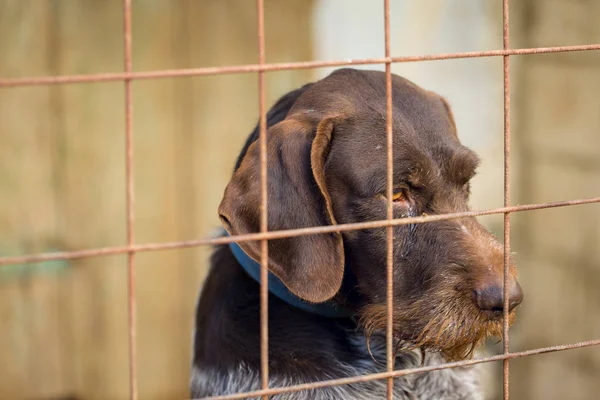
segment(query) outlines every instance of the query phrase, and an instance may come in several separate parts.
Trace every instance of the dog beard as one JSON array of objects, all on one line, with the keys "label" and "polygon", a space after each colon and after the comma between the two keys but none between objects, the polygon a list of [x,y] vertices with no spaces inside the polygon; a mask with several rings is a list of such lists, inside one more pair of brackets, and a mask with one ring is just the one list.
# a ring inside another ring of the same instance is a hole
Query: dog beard
[{"label": "dog beard", "polygon": [[[502,319],[491,319],[469,302],[445,299],[434,304],[429,297],[427,300],[421,299],[402,306],[395,305],[393,311],[393,329],[395,342],[394,347],[395,354],[401,351],[409,351],[417,349],[424,351],[439,352],[449,361],[456,361],[471,358],[478,347],[484,343],[487,338],[492,337],[502,338],[503,324]],[[371,336],[376,333],[385,332],[387,323],[387,307],[383,304],[375,304],[364,307],[360,312],[360,321],[369,345]],[[515,315],[513,311],[509,316],[509,326],[514,322]]]}]

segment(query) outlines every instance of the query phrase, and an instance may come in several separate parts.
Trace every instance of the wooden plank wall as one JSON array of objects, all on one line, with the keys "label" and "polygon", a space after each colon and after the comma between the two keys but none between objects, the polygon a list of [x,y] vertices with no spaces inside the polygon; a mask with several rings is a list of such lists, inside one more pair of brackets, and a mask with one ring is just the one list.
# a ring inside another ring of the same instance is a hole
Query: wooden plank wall
[{"label": "wooden plank wall", "polygon": [[[0,254],[9,255],[125,244],[124,141],[123,83],[116,82],[45,87],[0,89]],[[0,398],[46,398],[71,395],[81,399],[119,399],[128,397],[126,280],[126,259],[123,255],[73,261],[0,268]],[[136,202],[136,240],[140,243],[189,239],[208,236],[218,224],[215,211],[239,149],[257,118],[257,78],[255,74],[134,82],[134,107]],[[7,77],[122,71],[123,65],[121,2],[52,0],[36,1],[5,0],[0,3],[0,76]],[[147,399],[185,398],[190,356],[193,310],[206,265],[207,248],[139,254],[136,259],[138,281],[138,354],[140,398]],[[243,0],[191,0],[163,1],[137,0],[133,7],[133,64],[135,70],[229,65],[258,62],[254,2]],[[269,62],[311,60],[311,0],[267,0],[266,4],[267,58]],[[312,79],[310,70],[267,74],[268,101]]]},{"label": "wooden plank wall", "polygon": [[[600,51],[511,57],[511,64],[518,63],[513,72],[513,152],[518,167],[513,173],[517,196],[513,199],[520,204],[567,200],[600,196],[600,75]],[[513,241],[525,296],[511,340],[511,350],[518,351],[537,347],[558,345],[600,338],[600,203],[580,206],[513,214]],[[511,399],[584,400],[600,398],[600,346],[511,361]],[[526,48],[531,47],[578,45],[600,42],[600,2],[593,0],[568,1],[554,0],[527,0],[520,2],[513,1],[514,46]]]}]

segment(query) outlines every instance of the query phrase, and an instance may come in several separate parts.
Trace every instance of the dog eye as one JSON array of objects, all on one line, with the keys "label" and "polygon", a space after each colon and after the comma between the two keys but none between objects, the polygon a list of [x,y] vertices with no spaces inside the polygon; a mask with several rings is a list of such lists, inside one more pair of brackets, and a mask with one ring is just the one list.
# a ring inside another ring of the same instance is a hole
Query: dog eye
[{"label": "dog eye", "polygon": [[404,191],[403,190],[401,191],[395,192],[392,197],[392,200],[395,202],[404,201],[406,198]]},{"label": "dog eye", "polygon": [[[409,196],[406,189],[402,189],[396,188],[392,195],[392,200],[395,204],[400,205],[406,205],[410,202],[409,197]],[[380,194],[381,198],[386,199],[387,197],[385,193],[381,193],[383,194]]]}]

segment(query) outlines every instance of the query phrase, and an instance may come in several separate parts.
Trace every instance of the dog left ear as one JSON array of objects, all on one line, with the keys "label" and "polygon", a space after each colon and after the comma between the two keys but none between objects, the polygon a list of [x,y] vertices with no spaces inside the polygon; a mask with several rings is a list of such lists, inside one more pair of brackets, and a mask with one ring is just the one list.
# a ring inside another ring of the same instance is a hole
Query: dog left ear
[{"label": "dog left ear", "polygon": [[[329,152],[334,125],[333,117],[315,122],[300,115],[288,117],[283,121],[269,128],[267,133],[268,187],[268,230],[272,231],[330,225],[336,224],[324,175],[325,161]],[[269,268],[286,286],[295,295],[307,301],[315,303],[326,301],[335,295],[341,286],[344,270],[344,255],[342,237],[339,232],[269,240]],[[227,187],[219,209],[219,216],[227,231],[233,235],[259,232],[260,210],[260,154],[258,140],[251,145]],[[238,243],[254,261],[260,261],[260,241]]]}]

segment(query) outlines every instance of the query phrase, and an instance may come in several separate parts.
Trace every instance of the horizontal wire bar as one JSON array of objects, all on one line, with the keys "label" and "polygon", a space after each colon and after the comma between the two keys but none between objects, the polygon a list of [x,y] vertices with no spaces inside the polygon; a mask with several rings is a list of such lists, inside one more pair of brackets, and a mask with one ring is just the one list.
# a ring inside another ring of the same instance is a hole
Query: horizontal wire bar
[{"label": "horizontal wire bar", "polygon": [[478,364],[530,356],[587,347],[600,345],[600,339],[593,340],[561,345],[539,348],[524,351],[498,355],[487,357],[460,361],[431,366],[413,368],[388,372],[377,373],[329,380],[276,388],[271,388],[267,390],[260,390],[229,395],[207,397],[202,400],[229,400],[242,399],[267,395],[274,395],[284,393],[288,393],[319,388],[343,385],[385,379],[389,377],[398,377],[411,374],[429,372],[438,370],[469,366]]},{"label": "horizontal wire bar", "polygon": [[13,264],[30,263],[57,260],[66,260],[102,256],[117,255],[132,252],[140,252],[166,250],[195,247],[206,245],[214,245],[261,240],[266,239],[268,240],[299,236],[366,229],[380,228],[390,226],[398,226],[410,224],[423,223],[469,217],[535,210],[588,204],[600,203],[600,197],[527,205],[504,207],[492,209],[416,217],[345,224],[264,232],[222,237],[197,239],[182,241],[141,244],[130,246],[119,246],[70,251],[32,254],[20,256],[0,257],[0,266]]},{"label": "horizontal wire bar", "polygon": [[201,76],[223,74],[246,73],[265,71],[293,70],[314,68],[377,64],[428,61],[469,58],[507,56],[508,55],[521,55],[600,50],[600,44],[588,44],[588,45],[545,47],[467,52],[447,53],[417,56],[371,58],[367,59],[298,62],[263,64],[250,64],[235,66],[211,67],[192,68],[130,72],[124,72],[89,74],[56,76],[48,76],[0,79],[0,88],[9,87],[64,84],[130,80]]}]

